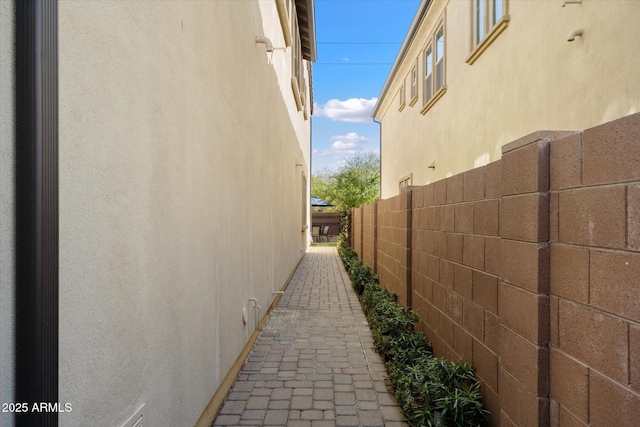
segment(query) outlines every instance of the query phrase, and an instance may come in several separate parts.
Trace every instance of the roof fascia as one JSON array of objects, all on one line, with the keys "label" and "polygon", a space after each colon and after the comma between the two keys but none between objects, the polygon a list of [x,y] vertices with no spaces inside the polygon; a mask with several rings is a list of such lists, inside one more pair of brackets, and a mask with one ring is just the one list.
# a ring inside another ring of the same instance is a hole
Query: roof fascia
[{"label": "roof fascia", "polygon": [[314,0],[306,0],[307,4],[308,22],[309,27],[310,49],[311,54],[309,60],[312,61],[316,61],[317,57],[316,41],[315,28],[315,21]]},{"label": "roof fascia", "polygon": [[[302,41],[304,45],[303,51],[304,59],[311,61],[316,61],[317,55],[315,28],[315,21],[314,0],[295,0],[298,24],[299,28],[305,30],[306,35],[308,35],[308,42],[303,39]],[[309,55],[304,54],[305,47],[309,50]],[[305,12],[305,17],[301,16],[303,11]]]},{"label": "roof fascia", "polygon": [[434,0],[422,0],[406,36],[385,83],[372,112],[371,116],[374,118],[379,119],[378,114],[381,107],[382,101],[386,96],[394,79],[395,79],[399,69],[405,58],[409,49],[412,44],[421,25],[429,9]]}]

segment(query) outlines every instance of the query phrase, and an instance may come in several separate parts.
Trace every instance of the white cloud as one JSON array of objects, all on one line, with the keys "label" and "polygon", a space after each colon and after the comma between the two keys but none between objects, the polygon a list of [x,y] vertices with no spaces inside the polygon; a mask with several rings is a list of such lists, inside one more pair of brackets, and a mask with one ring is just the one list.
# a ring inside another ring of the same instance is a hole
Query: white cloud
[{"label": "white cloud", "polygon": [[[379,155],[379,149],[369,146],[357,146],[350,149],[334,142],[331,148],[325,150],[317,149],[313,149],[313,159],[312,161],[314,173],[317,171],[328,170],[336,170],[345,164],[347,159],[355,155],[371,152]],[[338,148],[334,146],[338,144]]]},{"label": "white cloud", "polygon": [[365,137],[361,136],[354,132],[350,132],[346,135],[338,136],[334,136],[329,139],[332,141],[331,148],[333,150],[339,151],[344,150],[350,150],[358,148],[358,144],[369,141],[369,139]]},{"label": "white cloud", "polygon": [[361,152],[372,151],[378,151],[368,147],[362,147],[361,144],[369,142],[371,140],[354,132],[350,132],[345,135],[332,136],[329,140],[331,143],[330,148],[323,150],[314,149],[314,155],[325,156],[338,156],[343,157]]},{"label": "white cloud", "polygon": [[357,147],[357,143],[353,142],[339,140],[332,143],[331,148],[334,150],[338,150],[338,151],[354,149]]},{"label": "white cloud", "polygon": [[326,104],[322,105],[314,104],[314,115],[321,117],[326,117],[334,121],[339,121],[353,123],[364,123],[372,121],[371,114],[378,98],[374,97],[370,99],[358,98],[350,98],[346,100],[333,99],[329,100]]}]

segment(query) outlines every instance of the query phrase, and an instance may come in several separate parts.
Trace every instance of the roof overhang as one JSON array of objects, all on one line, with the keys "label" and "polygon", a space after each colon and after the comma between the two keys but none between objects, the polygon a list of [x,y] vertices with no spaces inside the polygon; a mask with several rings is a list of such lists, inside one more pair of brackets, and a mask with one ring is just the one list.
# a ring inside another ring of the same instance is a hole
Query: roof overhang
[{"label": "roof overhang", "polygon": [[426,15],[433,0],[422,0],[398,54],[372,112],[371,116],[375,119],[381,119],[378,116],[383,100],[386,97],[391,85],[396,77],[396,75],[406,56],[408,51],[412,44],[417,34],[419,28]]},{"label": "roof overhang", "polygon": [[295,0],[298,23],[301,39],[302,53],[305,60],[312,61],[316,61],[317,55],[316,47],[315,28],[314,0]]}]

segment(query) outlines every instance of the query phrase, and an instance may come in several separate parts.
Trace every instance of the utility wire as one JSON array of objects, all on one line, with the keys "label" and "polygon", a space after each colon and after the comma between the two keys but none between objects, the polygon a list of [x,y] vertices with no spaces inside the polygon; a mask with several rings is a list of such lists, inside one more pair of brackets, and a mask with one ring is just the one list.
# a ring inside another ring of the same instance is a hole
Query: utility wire
[{"label": "utility wire", "polygon": [[321,45],[400,45],[403,43],[401,42],[316,42],[316,44]]},{"label": "utility wire", "polygon": [[352,66],[383,66],[392,65],[392,63],[359,63],[339,62],[316,62],[312,65],[331,65]]},{"label": "utility wire", "polygon": [[336,1],[345,2],[356,2],[365,1],[374,2],[372,1],[384,2],[395,1],[393,2],[401,1],[412,2],[416,2],[417,4],[417,0],[314,0],[317,2],[338,2]]}]

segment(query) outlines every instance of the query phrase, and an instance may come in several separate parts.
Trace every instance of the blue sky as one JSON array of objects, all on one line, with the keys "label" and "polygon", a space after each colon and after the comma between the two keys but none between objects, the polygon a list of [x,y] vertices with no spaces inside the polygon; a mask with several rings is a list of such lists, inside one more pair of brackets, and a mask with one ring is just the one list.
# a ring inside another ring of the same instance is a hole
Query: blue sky
[{"label": "blue sky", "polygon": [[312,172],[337,169],[347,157],[361,151],[373,151],[379,153],[379,125],[373,122],[370,115],[419,5],[421,0],[315,0],[316,37],[318,57],[313,66],[314,111],[312,126]]}]

